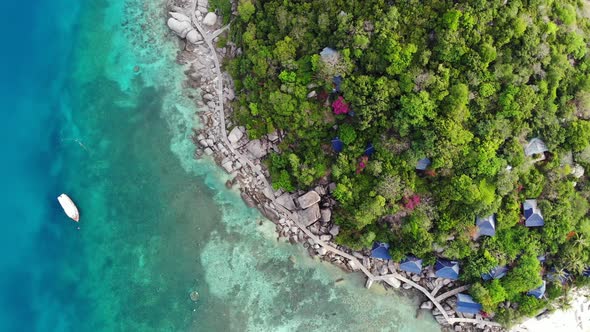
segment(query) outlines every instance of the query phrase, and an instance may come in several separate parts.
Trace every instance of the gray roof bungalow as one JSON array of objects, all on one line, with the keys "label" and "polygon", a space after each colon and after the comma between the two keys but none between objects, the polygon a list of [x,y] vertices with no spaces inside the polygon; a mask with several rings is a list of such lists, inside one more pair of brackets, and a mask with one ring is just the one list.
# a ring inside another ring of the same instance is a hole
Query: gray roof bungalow
[{"label": "gray roof bungalow", "polygon": [[459,263],[456,261],[452,261],[440,259],[436,261],[434,268],[436,277],[449,279],[453,280],[457,280],[459,277]]},{"label": "gray roof bungalow", "polygon": [[430,159],[425,157],[425,158],[420,159],[417,163],[416,168],[416,170],[424,171],[431,165],[431,161]]},{"label": "gray roof bungalow", "polygon": [[525,155],[528,156],[532,156],[535,154],[543,154],[543,153],[548,151],[548,149],[546,145],[541,139],[537,138],[533,138],[526,144],[524,149],[525,151]]},{"label": "gray roof bungalow", "polygon": [[544,279],[542,285],[534,289],[527,292],[527,295],[536,297],[537,299],[541,299],[545,293],[546,287],[546,282]]},{"label": "gray roof bungalow", "polygon": [[486,281],[494,279],[499,279],[506,275],[507,271],[508,273],[508,268],[505,266],[498,266],[494,268],[488,273],[486,273],[482,274],[482,279]]},{"label": "gray roof bungalow", "polygon": [[472,297],[469,295],[460,293],[458,294],[457,295],[457,303],[456,312],[472,314],[479,314],[482,310],[482,305],[474,301]]},{"label": "gray roof bungalow", "polygon": [[412,273],[420,274],[422,271],[422,260],[414,256],[406,256],[406,258],[405,259],[401,261],[399,268],[404,271]]},{"label": "gray roof bungalow", "polygon": [[540,210],[537,206],[537,199],[530,199],[525,201],[523,204],[523,211],[525,219],[525,225],[528,227],[540,227],[544,225],[544,220]]},{"label": "gray roof bungalow", "polygon": [[478,229],[478,237],[482,235],[490,236],[494,236],[495,234],[495,218],[494,214],[486,217],[476,217],[476,225]]}]

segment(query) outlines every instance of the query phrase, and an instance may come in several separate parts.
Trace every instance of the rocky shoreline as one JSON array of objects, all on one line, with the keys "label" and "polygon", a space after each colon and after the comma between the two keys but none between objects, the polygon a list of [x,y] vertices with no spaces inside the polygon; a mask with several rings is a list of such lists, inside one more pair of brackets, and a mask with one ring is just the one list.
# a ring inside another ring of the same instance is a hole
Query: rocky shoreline
[{"label": "rocky shoreline", "polygon": [[[268,181],[269,173],[260,160],[272,151],[279,151],[278,144],[284,135],[279,131],[255,140],[249,140],[244,128],[234,125],[231,120],[232,108],[231,103],[235,97],[231,77],[220,69],[220,59],[233,57],[241,51],[229,41],[224,47],[214,47],[219,35],[228,28],[221,26],[220,18],[209,12],[207,0],[169,0],[168,7],[170,11],[167,25],[180,39],[181,49],[177,57],[178,64],[186,66],[187,85],[200,91],[201,97],[195,99],[199,117],[203,127],[195,130],[193,138],[196,147],[195,158],[209,156],[233,178],[226,185],[239,187],[241,196],[248,206],[258,208],[264,216],[275,223],[278,237],[293,244],[302,244],[311,256],[316,256],[349,272],[360,271],[367,276],[367,288],[378,280],[386,287],[409,289],[416,288],[428,299],[419,307],[417,315],[426,310],[431,311],[437,321],[447,330],[462,331],[498,331],[502,328],[496,323],[477,315],[467,315],[455,312],[457,289],[464,290],[469,286],[461,286],[450,280],[435,277],[432,267],[427,268],[419,275],[399,271],[399,263],[372,258],[368,250],[356,252],[336,244],[332,240],[339,232],[339,226],[334,224],[331,215],[336,202],[329,194],[336,188],[334,183],[320,183],[310,191],[299,191],[292,193],[273,190]],[[231,7],[235,14],[236,3]]]}]

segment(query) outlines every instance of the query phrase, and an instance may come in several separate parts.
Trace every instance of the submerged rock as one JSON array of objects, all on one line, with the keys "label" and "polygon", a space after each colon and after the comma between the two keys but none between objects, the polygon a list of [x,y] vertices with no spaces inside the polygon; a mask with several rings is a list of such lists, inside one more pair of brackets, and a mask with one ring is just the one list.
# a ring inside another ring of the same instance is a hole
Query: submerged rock
[{"label": "submerged rock", "polygon": [[200,296],[200,294],[196,291],[192,291],[190,294],[190,298],[193,302],[197,302],[199,300]]}]

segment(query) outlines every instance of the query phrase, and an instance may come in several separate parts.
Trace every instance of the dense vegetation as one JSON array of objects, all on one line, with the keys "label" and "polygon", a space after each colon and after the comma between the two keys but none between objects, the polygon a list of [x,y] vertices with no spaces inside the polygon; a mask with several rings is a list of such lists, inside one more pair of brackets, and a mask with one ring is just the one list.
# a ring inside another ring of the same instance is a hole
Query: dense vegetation
[{"label": "dense vegetation", "polygon": [[[369,248],[374,241],[390,242],[392,259],[398,260],[411,253],[431,264],[437,256],[461,261],[461,279],[474,284],[470,293],[501,321],[509,322],[517,316],[534,314],[547,302],[524,294],[539,285],[549,271],[558,276],[571,275],[568,283],[552,282],[548,287],[548,298],[556,298],[570,282],[585,282],[581,272],[590,264],[590,225],[588,214],[590,187],[586,177],[576,178],[571,173],[573,165],[590,166],[590,57],[587,45],[590,27],[582,1],[561,0],[453,1],[316,0],[312,1],[240,0],[231,38],[244,52],[226,65],[234,77],[239,99],[234,106],[236,121],[245,126],[251,139],[279,130],[287,135],[280,145],[281,154],[272,154],[267,159],[275,189],[306,189],[319,182],[333,181],[338,185],[332,195],[339,201],[333,217],[342,230],[336,241],[353,249]],[[528,228],[523,225],[521,202],[536,197],[546,223],[542,228]],[[523,145],[534,136],[543,139],[549,150],[546,160],[535,162],[524,154]],[[474,239],[476,216],[496,215],[496,236]],[[511,269],[503,279],[484,282],[480,275],[499,265],[507,265]],[[336,115],[331,106],[341,95],[351,111]],[[328,61],[319,55],[326,46],[339,51],[338,61]],[[425,172],[415,171],[417,161],[427,156],[433,162]],[[344,143],[343,152],[335,153],[329,143],[337,135]],[[333,92],[332,77],[342,75],[341,92]],[[370,158],[362,157],[368,143],[372,143],[376,151]],[[521,304],[515,309],[498,305],[505,301]],[[539,263],[538,255],[546,255],[545,263]]]}]

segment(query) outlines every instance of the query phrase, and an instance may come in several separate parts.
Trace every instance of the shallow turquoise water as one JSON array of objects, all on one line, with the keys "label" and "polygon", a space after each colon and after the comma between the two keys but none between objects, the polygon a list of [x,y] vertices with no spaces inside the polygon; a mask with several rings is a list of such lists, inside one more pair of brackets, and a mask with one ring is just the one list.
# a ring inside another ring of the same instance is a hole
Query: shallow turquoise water
[{"label": "shallow turquoise water", "polygon": [[[0,125],[0,133],[4,155],[1,173],[3,188],[0,201],[4,230],[0,235],[0,247],[5,254],[0,260],[0,331],[260,331],[433,331],[438,329],[432,319],[414,320],[415,304],[409,299],[375,289],[365,292],[361,275],[345,275],[335,268],[308,258],[302,248],[277,242],[272,225],[242,203],[237,194],[224,188],[225,176],[207,160],[196,161],[192,158],[193,146],[189,139],[195,119],[191,100],[182,85],[182,68],[175,63],[176,41],[165,29],[163,3],[134,0],[90,0],[82,2],[37,0],[31,2],[30,29],[9,37],[5,42],[14,46],[13,52],[1,52],[4,77],[0,91],[4,120]],[[65,217],[55,199],[63,191],[73,197],[82,212],[79,226]],[[9,4],[2,22],[8,26],[19,24],[18,6]],[[188,294],[195,289],[202,295],[197,304],[190,300]]]}]

